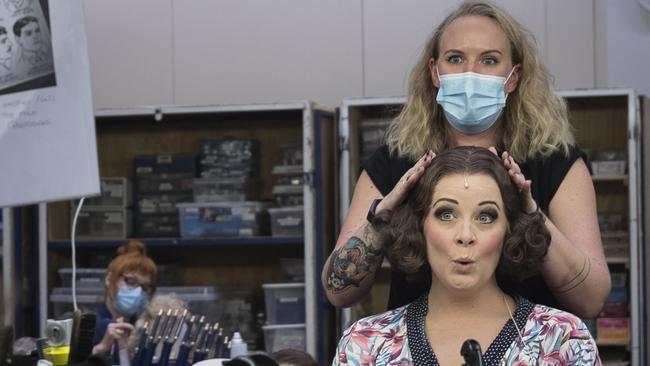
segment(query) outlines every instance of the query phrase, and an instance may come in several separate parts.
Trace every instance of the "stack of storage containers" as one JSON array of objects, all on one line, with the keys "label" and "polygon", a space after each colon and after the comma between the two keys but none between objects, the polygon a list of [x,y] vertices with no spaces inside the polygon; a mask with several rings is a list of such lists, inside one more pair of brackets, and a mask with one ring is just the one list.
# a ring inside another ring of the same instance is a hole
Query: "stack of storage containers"
[{"label": "stack of storage containers", "polygon": [[371,155],[384,143],[384,135],[387,128],[391,121],[390,119],[380,118],[369,118],[361,121],[361,153],[360,162],[362,163],[366,162]]},{"label": "stack of storage containers", "polygon": [[608,343],[616,343],[625,344],[629,343],[630,337],[629,306],[627,284],[627,272],[611,272],[612,285],[610,293],[596,321],[596,333],[595,337],[599,342]]},{"label": "stack of storage containers", "polygon": [[[85,200],[77,220],[76,231],[76,238],[83,240],[124,239],[131,235],[131,206],[132,202],[131,183],[126,177],[103,177],[101,180],[101,195]],[[74,201],[71,207],[71,218],[73,220],[78,201]]]},{"label": "stack of storage containers", "polygon": [[180,202],[186,202],[192,199],[192,182],[196,175],[196,157],[192,154],[179,154],[177,155],[165,155],[135,156],[134,163],[136,213],[135,219],[136,233],[138,237],[179,237],[178,211],[176,204]]},{"label": "stack of storage containers", "polygon": [[[85,312],[95,312],[104,301],[106,268],[76,268],[76,275],[77,302],[79,309]],[[72,291],[72,268],[60,268],[58,271],[62,287],[54,287],[50,296],[54,316],[59,317],[63,315],[67,312],[73,312]]]},{"label": "stack of storage containers", "polygon": [[241,179],[255,177],[259,176],[259,144],[256,140],[248,139],[218,139],[216,140],[204,140],[201,142],[200,169],[200,176],[203,178],[237,178]]},{"label": "stack of storage containers", "polygon": [[[219,296],[213,287],[197,286],[179,286],[177,287],[158,287],[155,295],[160,295],[173,293],[181,300],[187,303],[188,308],[193,314],[204,315],[207,321],[216,322],[222,314],[218,304]],[[77,268],[77,303],[79,308],[85,312],[95,312],[105,302],[105,290],[104,281],[106,274],[106,268]],[[72,268],[62,268],[58,270],[61,280],[62,287],[53,287],[50,297],[54,317],[61,317],[73,311],[71,282],[72,274]]]},{"label": "stack of storage containers", "polygon": [[305,287],[304,283],[279,283],[277,284],[264,284],[263,287],[265,294],[265,304],[267,320],[267,325],[262,326],[264,334],[265,348],[266,352],[271,353],[283,349],[291,348],[294,349],[305,350],[305,339],[306,335],[305,326]]},{"label": "stack of storage containers", "polygon": [[303,186],[304,182],[302,145],[298,144],[289,144],[280,146],[281,155],[283,164],[274,166],[272,172],[274,179],[273,195],[275,203],[278,207],[268,209],[270,215],[272,236],[302,236],[304,232]]},{"label": "stack of storage containers", "polygon": [[193,180],[193,202],[178,203],[182,237],[256,236],[268,234],[268,217],[265,212],[266,204],[255,200],[258,196],[257,178],[259,174],[259,144],[256,140],[238,139],[222,139],[220,140],[203,140],[201,144],[200,167],[200,179]]},{"label": "stack of storage containers", "polygon": [[604,251],[607,258],[611,260],[615,259],[629,258],[629,237],[623,214],[615,212],[600,212],[598,215],[598,220],[602,238]]}]

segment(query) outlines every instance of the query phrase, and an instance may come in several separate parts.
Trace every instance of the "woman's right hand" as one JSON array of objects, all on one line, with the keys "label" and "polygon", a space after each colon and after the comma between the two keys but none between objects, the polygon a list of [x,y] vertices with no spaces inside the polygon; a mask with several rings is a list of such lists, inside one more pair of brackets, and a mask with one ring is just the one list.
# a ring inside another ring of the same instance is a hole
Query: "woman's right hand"
[{"label": "woman's right hand", "polygon": [[386,195],[378,205],[375,212],[378,213],[384,210],[388,209],[392,210],[404,200],[410,191],[431,164],[436,155],[432,150],[428,150],[400,179],[390,193]]},{"label": "woman's right hand", "polygon": [[[368,292],[374,283],[377,271],[383,258],[382,249],[374,239],[373,230],[369,230],[367,218],[369,209],[373,200],[382,196],[366,172],[362,171],[356,185],[353,197],[334,249],[326,261],[321,274],[321,279],[328,299],[335,307],[348,307],[362,299]],[[379,213],[384,210],[392,210],[403,201],[430,164],[436,155],[431,151],[427,151],[400,179],[392,190],[383,199],[375,209],[375,213]]]},{"label": "woman's right hand", "polygon": [[113,344],[117,341],[126,341],[131,333],[135,330],[134,326],[129,323],[119,321],[114,323],[109,323],[107,327],[103,338],[93,349],[93,353],[106,353],[110,351]]}]

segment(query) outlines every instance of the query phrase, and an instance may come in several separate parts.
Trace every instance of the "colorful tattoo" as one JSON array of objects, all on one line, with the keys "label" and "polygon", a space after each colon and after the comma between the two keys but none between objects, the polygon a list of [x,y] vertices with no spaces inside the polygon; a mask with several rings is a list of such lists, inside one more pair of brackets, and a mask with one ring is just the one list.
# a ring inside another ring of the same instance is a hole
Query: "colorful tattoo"
[{"label": "colorful tattoo", "polygon": [[367,244],[358,237],[353,236],[340,248],[334,251],[331,256],[327,280],[327,289],[335,293],[343,291],[351,286],[359,287],[363,279],[374,271],[383,258],[382,251],[375,248],[371,245]]}]

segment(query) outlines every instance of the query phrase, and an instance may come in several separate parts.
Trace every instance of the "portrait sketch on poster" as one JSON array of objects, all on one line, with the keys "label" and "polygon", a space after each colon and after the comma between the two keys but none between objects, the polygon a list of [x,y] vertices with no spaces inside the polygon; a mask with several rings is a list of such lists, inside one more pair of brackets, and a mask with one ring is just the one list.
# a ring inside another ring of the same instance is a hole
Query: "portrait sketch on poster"
[{"label": "portrait sketch on poster", "polygon": [[56,86],[56,80],[52,48],[49,13],[47,1],[31,0],[0,0],[0,95],[34,88]]},{"label": "portrait sketch on poster", "polygon": [[0,157],[0,207],[6,207],[95,195],[100,191],[95,132],[82,0],[0,0]]}]

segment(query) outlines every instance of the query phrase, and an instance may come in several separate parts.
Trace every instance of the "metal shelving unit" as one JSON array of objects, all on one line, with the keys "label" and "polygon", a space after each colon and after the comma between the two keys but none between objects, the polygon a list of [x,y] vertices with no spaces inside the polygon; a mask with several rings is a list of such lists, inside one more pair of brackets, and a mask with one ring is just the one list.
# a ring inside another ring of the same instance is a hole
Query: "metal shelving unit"
[{"label": "metal shelving unit", "polygon": [[[624,268],[629,277],[630,333],[630,342],[616,341],[598,341],[606,347],[624,347],[628,352],[631,365],[643,365],[645,354],[645,320],[644,316],[645,302],[643,279],[644,257],[639,243],[642,237],[642,225],[643,212],[640,204],[642,196],[641,171],[640,115],[637,95],[632,89],[586,89],[558,91],[558,95],[566,98],[569,106],[570,120],[576,129],[577,142],[581,148],[601,149],[612,148],[623,150],[627,154],[626,173],[621,175],[602,175],[593,177],[597,196],[610,194],[612,189],[616,196],[597,200],[600,208],[619,210],[625,217],[629,247],[629,255],[608,258],[608,265]],[[404,97],[364,98],[344,100],[341,107],[339,122],[340,173],[339,177],[340,195],[340,221],[345,218],[356,180],[361,171],[362,120],[394,119],[405,101]],[[373,290],[368,297],[369,304],[341,310],[341,326],[344,330],[354,320],[364,315],[363,310],[379,303],[376,299],[386,299],[388,285]]]},{"label": "metal shelving unit", "polygon": [[[263,160],[260,164],[270,175],[269,154],[277,144],[295,136],[302,139],[303,155],[303,175],[304,237],[292,237],[180,238],[147,238],[141,239],[146,245],[159,251],[174,250],[181,248],[218,248],[222,250],[237,247],[258,248],[262,246],[302,248],[305,270],[306,350],[320,361],[325,361],[324,334],[327,306],[322,294],[319,276],[322,264],[324,243],[330,243],[334,234],[333,221],[329,218],[334,216],[334,166],[333,162],[336,133],[334,113],[307,100],[288,103],[210,106],[167,106],[124,109],[99,110],[96,114],[100,168],[100,174],[107,176],[116,176],[115,172],[119,167],[122,176],[127,176],[126,161],[124,156],[109,159],[106,143],[117,141],[114,137],[103,139],[103,133],[117,133],[131,139],[135,146],[145,130],[158,131],[156,135],[144,137],[150,139],[163,138],[160,144],[161,151],[147,151],[143,153],[187,153],[186,144],[199,138],[232,137],[260,139]],[[42,206],[39,213],[41,249],[60,252],[70,248],[69,222],[58,217],[67,210],[54,205]],[[93,249],[113,249],[122,244],[124,240],[77,241],[77,248],[86,252],[78,253],[77,258]],[[43,298],[47,298],[47,265],[41,265],[40,293]],[[173,143],[183,151],[171,151],[163,144],[177,138]],[[41,301],[40,308],[41,314],[47,314],[47,301]],[[259,188],[270,192],[268,179]],[[127,137],[132,129],[137,136]],[[212,136],[200,135],[206,131]],[[133,151],[143,152],[134,147]]]}]

